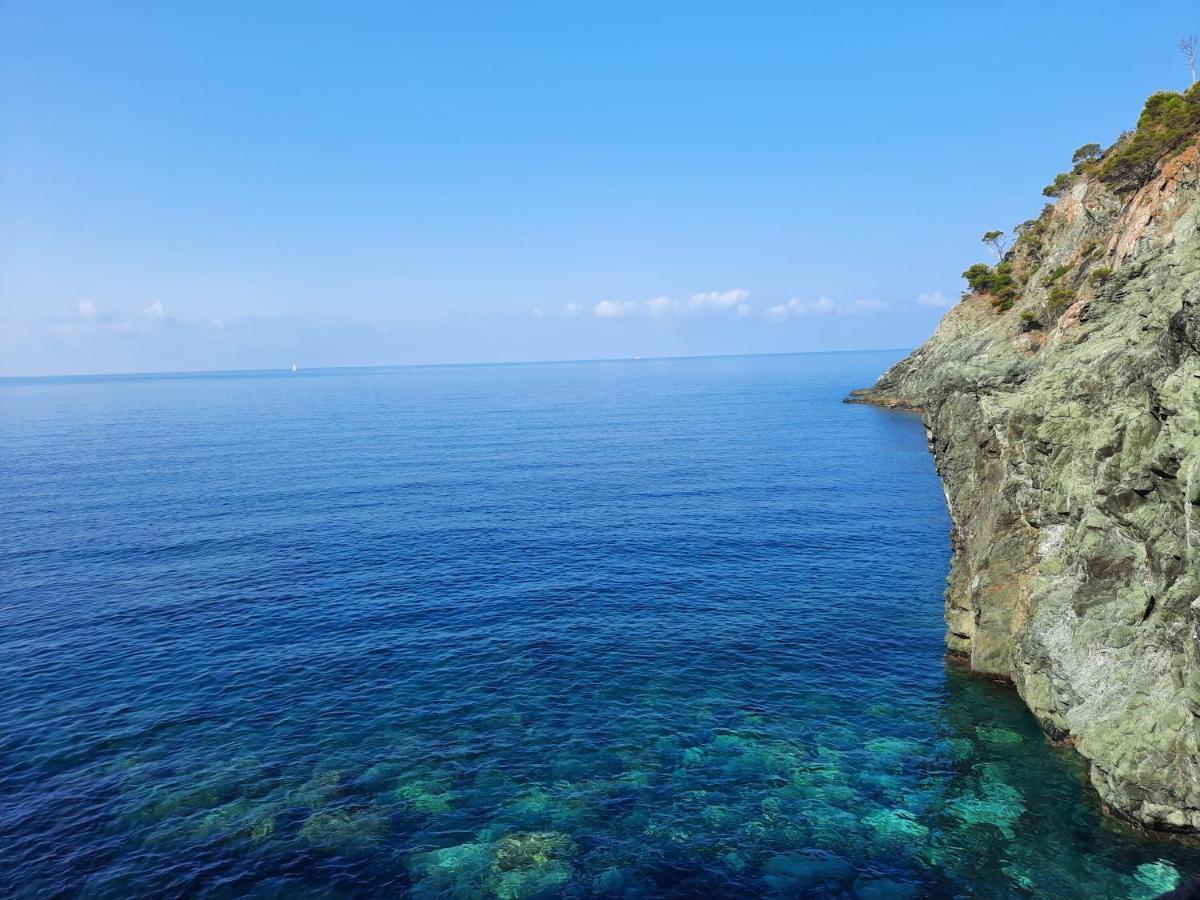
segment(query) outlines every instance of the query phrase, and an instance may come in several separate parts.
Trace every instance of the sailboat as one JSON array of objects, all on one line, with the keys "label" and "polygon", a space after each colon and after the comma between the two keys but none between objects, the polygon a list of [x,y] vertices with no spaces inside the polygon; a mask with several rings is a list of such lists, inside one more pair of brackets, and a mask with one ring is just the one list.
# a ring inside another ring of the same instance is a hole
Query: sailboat
[{"label": "sailboat", "polygon": [[291,366],[291,371],[292,373],[296,373],[298,371],[298,367],[294,362]]}]

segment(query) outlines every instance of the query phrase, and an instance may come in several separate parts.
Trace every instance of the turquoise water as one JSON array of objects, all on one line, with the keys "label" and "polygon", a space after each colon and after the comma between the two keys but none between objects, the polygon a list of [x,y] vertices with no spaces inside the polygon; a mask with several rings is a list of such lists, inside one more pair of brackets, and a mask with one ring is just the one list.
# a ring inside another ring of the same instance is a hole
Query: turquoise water
[{"label": "turquoise water", "polygon": [[6,500],[0,523],[0,849],[0,895],[28,897],[228,896],[599,897],[1149,897],[1200,871],[1195,845],[1137,834],[1102,817],[1077,757],[1049,746],[1012,692],[944,665],[940,598],[948,563],[947,514],[917,418],[839,402],[899,356],[875,353],[631,362],[0,382],[0,464]]}]

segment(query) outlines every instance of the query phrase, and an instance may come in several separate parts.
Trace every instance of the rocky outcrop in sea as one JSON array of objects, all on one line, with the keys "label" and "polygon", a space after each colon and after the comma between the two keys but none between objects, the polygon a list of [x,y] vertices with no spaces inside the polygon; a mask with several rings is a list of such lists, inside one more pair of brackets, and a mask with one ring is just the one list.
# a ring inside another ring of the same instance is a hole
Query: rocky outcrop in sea
[{"label": "rocky outcrop in sea", "polygon": [[1052,190],[1058,200],[1021,228],[1015,245],[944,318],[931,339],[850,400],[921,411],[952,519],[953,558],[945,602],[947,651],[981,673],[1010,679],[1051,739],[1072,743],[1090,762],[1090,779],[1110,812],[1141,825],[1164,830],[1200,831],[1200,383],[1200,138],[1193,135],[1156,160],[1133,184],[1103,178],[1103,160],[1080,166]]}]

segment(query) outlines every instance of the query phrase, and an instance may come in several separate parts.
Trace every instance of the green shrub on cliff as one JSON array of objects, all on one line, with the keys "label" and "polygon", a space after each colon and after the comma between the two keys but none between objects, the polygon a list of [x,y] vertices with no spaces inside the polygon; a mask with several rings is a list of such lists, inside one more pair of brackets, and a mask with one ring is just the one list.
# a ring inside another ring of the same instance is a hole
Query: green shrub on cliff
[{"label": "green shrub on cliff", "polygon": [[1001,310],[1011,309],[1020,292],[1020,285],[1014,276],[1011,263],[1002,262],[992,268],[982,263],[975,264],[962,273],[972,293],[990,294],[994,306]]},{"label": "green shrub on cliff", "polygon": [[1027,254],[1035,260],[1040,259],[1041,251],[1048,232],[1053,209],[1053,204],[1046,204],[1037,218],[1028,220],[1015,228],[1016,240],[1013,250],[1018,254]]},{"label": "green shrub on cliff", "polygon": [[1054,179],[1052,183],[1043,188],[1043,195],[1050,197],[1060,197],[1070,187],[1072,180],[1071,175],[1066,173],[1059,173]]},{"label": "green shrub on cliff", "polygon": [[1056,287],[1051,290],[1047,303],[1047,307],[1052,311],[1071,305],[1076,299],[1074,291],[1063,287]]},{"label": "green shrub on cliff", "polygon": [[1082,146],[1076,150],[1072,157],[1072,162],[1075,166],[1076,173],[1081,172],[1091,164],[1099,160],[1103,154],[1103,148],[1097,143],[1089,143]]},{"label": "green shrub on cliff", "polygon": [[978,293],[988,292],[992,283],[993,275],[991,267],[981,262],[973,265],[962,273],[962,277],[966,280],[971,291]]},{"label": "green shrub on cliff", "polygon": [[1157,162],[1168,153],[1179,148],[1190,138],[1200,132],[1200,82],[1182,94],[1171,92],[1158,92],[1148,99],[1138,121],[1135,131],[1122,139],[1108,151],[1098,169],[1099,177],[1119,192],[1136,190],[1153,177]]},{"label": "green shrub on cliff", "polygon": [[1012,308],[1013,303],[1020,294],[1020,285],[1014,276],[1011,265],[1006,262],[996,266],[993,273],[993,280],[991,292],[996,301],[996,305],[1005,310]]}]

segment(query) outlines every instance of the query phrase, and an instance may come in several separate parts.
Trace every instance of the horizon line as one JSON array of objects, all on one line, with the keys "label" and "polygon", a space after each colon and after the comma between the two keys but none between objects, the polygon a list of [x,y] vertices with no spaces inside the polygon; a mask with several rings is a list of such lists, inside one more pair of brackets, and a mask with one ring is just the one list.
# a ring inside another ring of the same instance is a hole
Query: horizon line
[{"label": "horizon line", "polygon": [[308,373],[420,368],[557,365],[626,362],[638,362],[817,355],[860,353],[909,352],[914,348],[872,348],[739,353],[688,354],[658,356],[631,356],[564,359],[480,361],[470,361],[427,363],[401,363],[300,367],[294,373],[287,367],[244,369],[214,369],[114,372],[7,375],[0,375],[0,383],[27,381],[65,381],[85,379],[120,379],[217,376],[284,375]]}]

